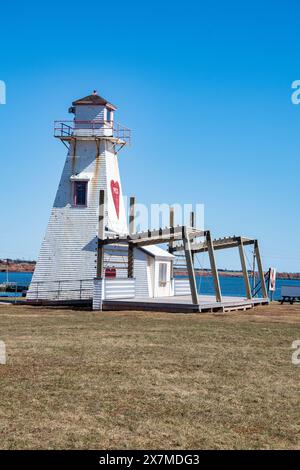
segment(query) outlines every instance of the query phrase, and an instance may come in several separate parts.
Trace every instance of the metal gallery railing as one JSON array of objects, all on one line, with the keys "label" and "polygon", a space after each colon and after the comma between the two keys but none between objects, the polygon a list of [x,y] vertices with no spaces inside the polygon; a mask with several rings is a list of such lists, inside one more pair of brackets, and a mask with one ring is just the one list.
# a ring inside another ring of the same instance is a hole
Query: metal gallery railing
[{"label": "metal gallery railing", "polygon": [[31,283],[27,293],[27,299],[30,300],[90,300],[93,296],[93,279],[84,279],[82,280],[69,280],[47,281],[36,281]]},{"label": "metal gallery railing", "polygon": [[111,121],[100,120],[94,119],[96,120],[58,120],[54,121],[54,136],[60,138],[64,138],[80,136],[95,137],[104,136],[116,138],[130,144],[131,140],[131,130],[128,128],[118,123]]}]

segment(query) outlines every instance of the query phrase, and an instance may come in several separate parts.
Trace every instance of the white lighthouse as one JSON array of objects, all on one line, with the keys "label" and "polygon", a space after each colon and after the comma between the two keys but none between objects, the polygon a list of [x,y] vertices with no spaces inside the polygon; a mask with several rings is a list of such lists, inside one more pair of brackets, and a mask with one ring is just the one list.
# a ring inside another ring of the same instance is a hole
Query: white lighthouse
[{"label": "white lighthouse", "polygon": [[75,115],[73,121],[55,121],[54,134],[69,148],[51,213],[50,218],[30,287],[27,296],[28,300],[40,297],[50,299],[90,298],[93,287],[93,279],[96,275],[97,245],[97,234],[99,210],[99,192],[103,189],[106,195],[105,232],[126,236],[128,230],[118,164],[118,151],[130,141],[130,130],[115,123],[114,115],[116,107],[95,93],[73,102],[69,111]]},{"label": "white lighthouse", "polygon": [[[75,115],[73,121],[55,121],[54,134],[68,148],[68,152],[39,256],[27,295],[28,301],[90,304],[96,310],[120,308],[158,308],[169,309],[193,311],[245,308],[251,305],[268,303],[268,297],[257,239],[243,237],[226,237],[213,240],[209,230],[198,229],[193,225],[174,225],[174,210],[170,208],[170,227],[135,232],[135,197],[130,200],[130,230],[128,230],[118,163],[118,151],[130,141],[130,130],[115,123],[114,116],[116,107],[95,93],[73,102],[69,111]],[[247,298],[223,302],[214,250],[235,247],[239,250]],[[199,303],[194,264],[194,254],[208,252],[214,282],[215,298]],[[263,298],[253,298],[245,258],[244,245],[254,245]],[[185,261],[188,275],[187,279],[173,277],[175,256],[178,252]],[[168,244],[168,251],[159,246]]]}]

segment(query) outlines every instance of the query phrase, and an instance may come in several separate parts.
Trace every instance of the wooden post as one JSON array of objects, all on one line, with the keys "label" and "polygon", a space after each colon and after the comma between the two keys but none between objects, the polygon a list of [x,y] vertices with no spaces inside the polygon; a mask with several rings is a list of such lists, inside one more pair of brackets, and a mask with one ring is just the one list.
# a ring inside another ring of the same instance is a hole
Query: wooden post
[{"label": "wooden post", "polygon": [[103,276],[103,271],[104,251],[104,247],[103,242],[105,235],[105,192],[104,190],[100,190],[99,197],[99,209],[98,232],[97,255],[97,278],[102,278]]},{"label": "wooden post", "polygon": [[[136,232],[135,223],[135,204],[136,202],[135,197],[130,197],[129,221],[129,234],[131,235]],[[127,272],[128,278],[133,278],[134,276],[134,247],[132,243],[129,243],[128,248],[128,267]]]},{"label": "wooden post", "polygon": [[248,273],[247,269],[245,256],[243,243],[241,237],[239,237],[238,240],[238,244],[239,252],[243,274],[245,286],[247,299],[252,299],[252,295],[250,285]]},{"label": "wooden post", "polygon": [[130,204],[129,223],[129,234],[131,234],[135,233],[136,230],[135,225],[135,204],[136,202],[135,197],[130,197]]},{"label": "wooden post", "polygon": [[263,298],[268,298],[268,294],[266,286],[263,268],[261,258],[258,242],[259,241],[255,240],[254,245],[255,254],[256,258],[258,271],[261,283],[261,287]]},{"label": "wooden post", "polygon": [[190,214],[190,226],[194,228],[195,226],[195,215],[194,211],[191,211]]},{"label": "wooden post", "polygon": [[[174,208],[172,207],[170,207],[170,217],[169,221],[170,227],[170,235],[172,230],[174,227]],[[170,240],[168,245],[168,249],[169,253],[173,253],[173,242],[174,241]]]},{"label": "wooden post", "polygon": [[190,242],[186,227],[184,227],[184,234],[183,241],[185,254],[188,273],[190,286],[192,301],[194,305],[198,305],[198,296],[196,282],[194,267],[192,257]]},{"label": "wooden post", "polygon": [[[195,215],[194,211],[191,211],[190,214],[190,227],[195,228]],[[195,256],[195,255],[193,251],[192,252],[192,258],[193,264],[194,266]]]},{"label": "wooden post", "polygon": [[252,291],[253,293],[256,285],[256,274],[255,276],[256,261],[255,244],[254,242],[253,249],[253,258],[252,275]]},{"label": "wooden post", "polygon": [[206,239],[208,252],[209,256],[212,275],[213,277],[214,285],[216,300],[218,302],[222,302],[222,298],[219,279],[218,270],[217,270],[213,244],[210,231],[206,231]]},{"label": "wooden post", "polygon": [[129,243],[128,248],[128,278],[133,278],[134,276],[134,245],[131,243]]}]

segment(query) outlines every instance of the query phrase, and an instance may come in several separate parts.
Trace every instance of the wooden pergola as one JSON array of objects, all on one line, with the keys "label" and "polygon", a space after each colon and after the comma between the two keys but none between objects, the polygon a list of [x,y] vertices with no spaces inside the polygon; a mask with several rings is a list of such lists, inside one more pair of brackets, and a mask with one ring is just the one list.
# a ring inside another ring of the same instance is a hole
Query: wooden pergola
[{"label": "wooden pergola", "polygon": [[[190,248],[192,254],[208,252],[209,256],[215,291],[217,301],[222,301],[222,297],[220,287],[218,271],[216,265],[215,256],[214,252],[218,250],[222,250],[230,248],[238,248],[246,292],[247,299],[252,299],[252,295],[246,261],[244,246],[253,245],[255,257],[257,262],[258,273],[263,297],[268,299],[268,296],[259,247],[258,240],[239,236],[226,237],[212,240],[210,231],[204,231],[205,241],[198,243],[191,243]],[[184,245],[179,246],[172,247],[172,252],[184,251],[185,249]]]},{"label": "wooden pergola", "polygon": [[[174,226],[174,213],[172,208],[170,212],[170,226],[153,230],[135,232],[135,198],[130,198],[129,235],[122,237],[117,235],[109,236],[105,236],[104,218],[105,210],[105,195],[103,190],[101,190],[99,204],[99,219],[97,261],[97,278],[103,278],[104,247],[111,244],[120,244],[128,246],[128,278],[133,278],[134,274],[133,251],[135,247],[140,247],[158,244],[168,244],[170,253],[184,252],[188,274],[191,294],[193,304],[197,305],[199,302],[196,281],[194,262],[194,256],[196,253],[207,252],[209,256],[210,266],[213,278],[215,294],[217,302],[222,302],[222,296],[220,286],[219,276],[214,251],[238,247],[245,286],[247,299],[252,299],[252,295],[244,250],[244,246],[253,244],[257,263],[263,298],[268,298],[258,242],[256,239],[252,239],[239,236],[226,237],[213,240],[209,230],[204,231],[191,226],[183,225]],[[192,226],[194,221],[194,216],[192,212],[191,218]],[[204,241],[196,241],[201,237]]]}]

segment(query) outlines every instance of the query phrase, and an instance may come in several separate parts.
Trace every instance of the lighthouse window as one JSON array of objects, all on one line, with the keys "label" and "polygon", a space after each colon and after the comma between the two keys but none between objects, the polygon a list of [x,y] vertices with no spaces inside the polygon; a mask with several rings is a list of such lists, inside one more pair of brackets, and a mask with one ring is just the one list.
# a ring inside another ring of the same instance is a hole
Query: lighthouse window
[{"label": "lighthouse window", "polygon": [[107,109],[107,121],[110,122],[111,122],[111,111]]},{"label": "lighthouse window", "polygon": [[74,184],[74,205],[77,206],[86,206],[87,204],[87,186],[88,182],[86,181],[75,181]]}]

